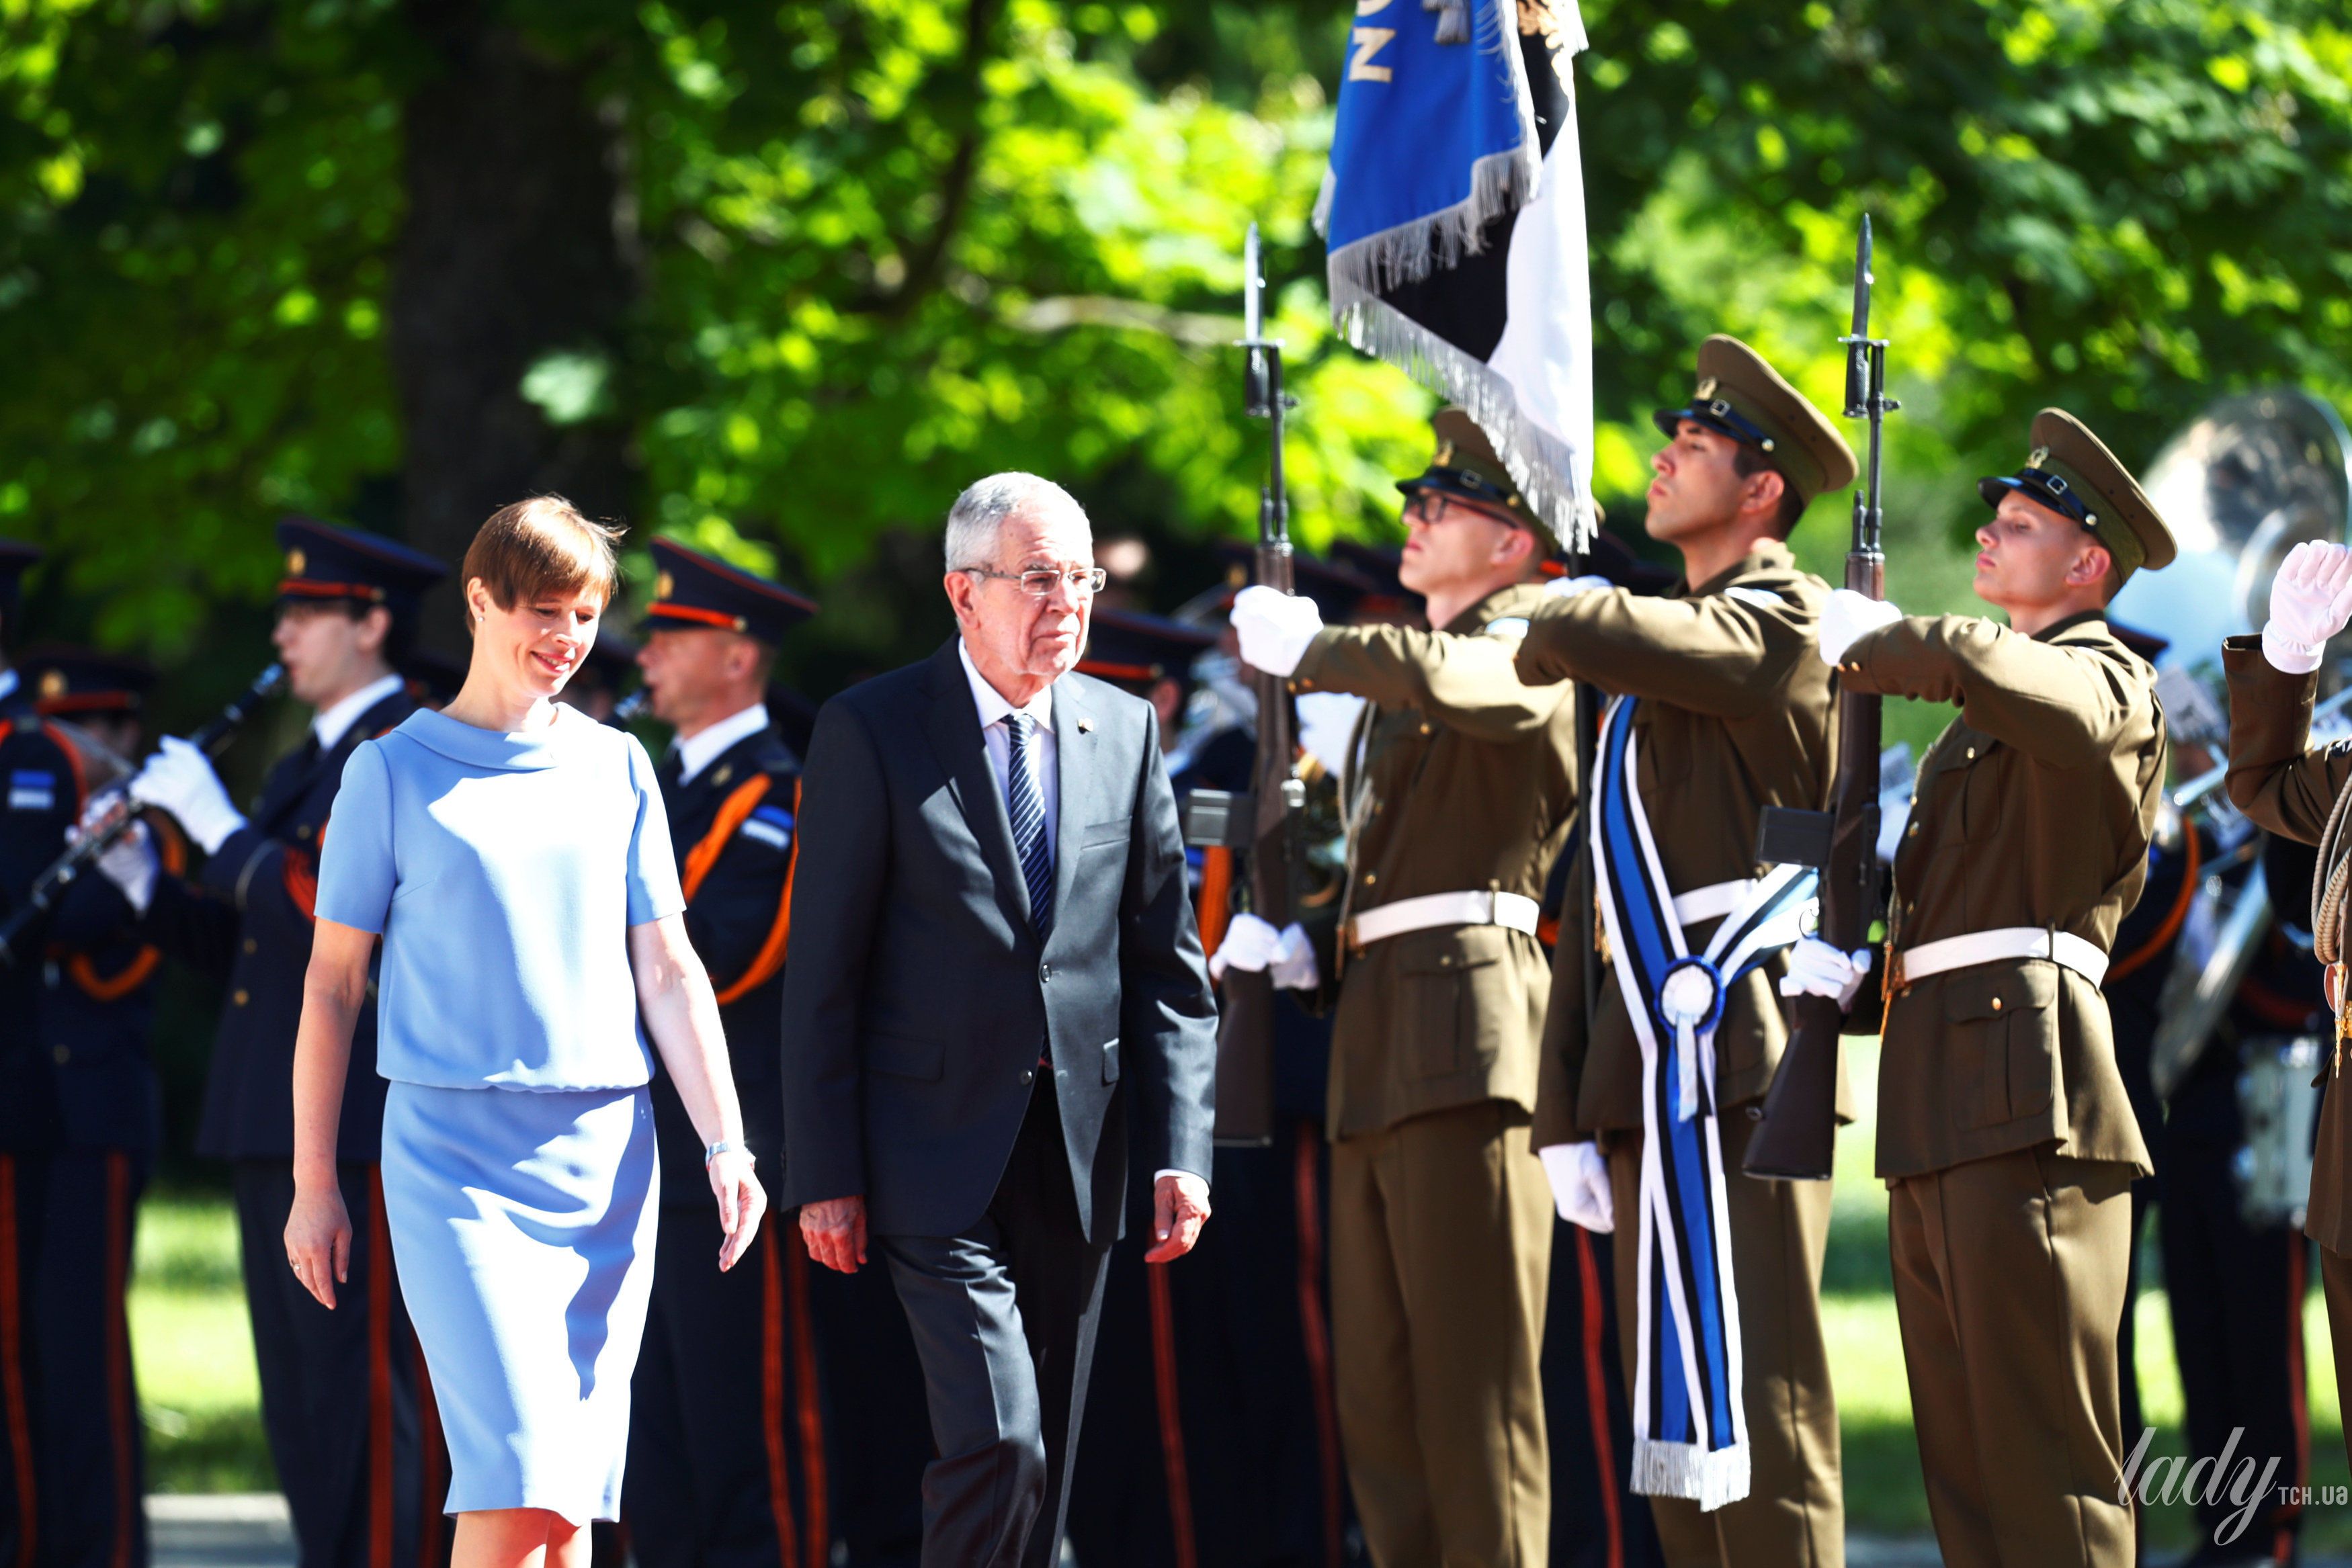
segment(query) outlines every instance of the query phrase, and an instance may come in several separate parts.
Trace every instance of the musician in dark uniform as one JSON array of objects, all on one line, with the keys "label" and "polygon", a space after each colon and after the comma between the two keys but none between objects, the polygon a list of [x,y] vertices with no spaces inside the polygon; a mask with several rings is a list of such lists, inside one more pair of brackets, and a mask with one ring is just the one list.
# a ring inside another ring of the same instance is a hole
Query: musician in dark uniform
[{"label": "musician in dark uniform", "polygon": [[[704,1189],[703,1146],[666,1075],[653,1088],[666,1200],[645,1343],[635,1371],[623,1515],[642,1568],[760,1568],[832,1561],[832,1520],[807,1261],[796,1226],[768,1225],[742,1268],[722,1274],[709,1267],[722,1238]],[[716,986],[750,1146],[765,1172],[782,1171],[781,1002],[800,763],[775,729],[762,696],[779,643],[816,604],[782,586],[664,539],[651,546],[659,576],[637,655],[655,716],[674,727],[676,741],[657,769],[687,901],[687,928]],[[922,1459],[904,1475],[911,1497]],[[904,1413],[919,1427],[919,1403]]]},{"label": "musician in dark uniform", "polygon": [[[145,1055],[144,1002],[135,947],[125,941],[136,914],[107,876],[78,878],[45,920],[22,934],[16,962],[0,967],[0,1561],[16,1568],[100,1568],[146,1558],[141,1428],[123,1303],[135,1205],[156,1141],[157,1099]],[[111,769],[100,747],[39,712],[37,684],[0,660],[0,913],[13,914],[40,873],[61,855],[89,793]],[[0,650],[11,644],[20,622],[18,580],[39,551],[0,540]],[[138,841],[111,852],[110,871],[128,876],[153,852]]]},{"label": "musician in dark uniform", "polygon": [[226,968],[227,988],[211,1063],[196,1152],[231,1163],[267,1435],[306,1568],[397,1568],[437,1563],[446,1551],[446,1472],[422,1362],[399,1292],[383,1208],[377,1161],[385,1082],[375,1071],[375,1010],[363,1010],[354,1040],[338,1142],[342,1194],[354,1228],[348,1273],[331,1312],[287,1269],[283,1235],[293,1196],[291,1062],[312,937],[318,857],[347,759],[359,745],[391,729],[415,709],[398,669],[423,592],[446,574],[440,562],[380,537],[291,517],[277,528],[286,559],[273,641],[292,695],[314,710],[305,740],[271,769],[250,816],[236,810],[202,751],[168,738],[131,786],[135,797],[171,814],[208,857],[199,876],[159,878],[148,925],[158,942],[191,961]]}]

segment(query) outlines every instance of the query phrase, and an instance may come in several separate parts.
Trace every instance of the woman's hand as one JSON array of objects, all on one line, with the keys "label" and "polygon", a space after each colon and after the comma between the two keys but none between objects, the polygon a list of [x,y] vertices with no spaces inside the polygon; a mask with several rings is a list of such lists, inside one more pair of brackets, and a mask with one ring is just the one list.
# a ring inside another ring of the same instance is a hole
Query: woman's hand
[{"label": "woman's hand", "polygon": [[723,1151],[707,1162],[706,1170],[719,1207],[720,1224],[724,1237],[718,1264],[722,1272],[731,1270],[755,1239],[768,1199],[754,1174],[754,1160],[749,1152],[739,1147]]},{"label": "woman's hand", "polygon": [[334,1183],[320,1185],[298,1184],[284,1237],[288,1260],[299,1282],[328,1310],[336,1307],[335,1286],[347,1281],[353,1230],[340,1190]]}]

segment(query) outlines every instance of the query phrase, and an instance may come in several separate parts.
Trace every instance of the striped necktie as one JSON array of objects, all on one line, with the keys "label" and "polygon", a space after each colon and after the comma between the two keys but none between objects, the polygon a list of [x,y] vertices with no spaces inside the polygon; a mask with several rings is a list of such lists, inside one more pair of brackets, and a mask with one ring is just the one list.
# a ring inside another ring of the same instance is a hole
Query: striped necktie
[{"label": "striped necktie", "polygon": [[1004,718],[1009,739],[1007,800],[1015,846],[1029,896],[1034,928],[1042,942],[1052,926],[1054,889],[1052,864],[1047,842],[1044,808],[1029,769],[1028,752],[1034,719],[1024,713],[1014,712]]}]

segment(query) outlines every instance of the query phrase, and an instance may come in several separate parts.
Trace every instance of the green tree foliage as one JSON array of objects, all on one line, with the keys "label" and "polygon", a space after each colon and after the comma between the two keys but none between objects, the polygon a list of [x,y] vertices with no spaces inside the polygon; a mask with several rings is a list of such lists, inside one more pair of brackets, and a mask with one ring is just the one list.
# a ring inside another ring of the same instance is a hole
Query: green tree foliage
[{"label": "green tree foliage", "polygon": [[[573,83],[616,191],[614,240],[634,288],[605,332],[534,346],[517,388],[529,418],[625,447],[633,520],[785,573],[827,597],[809,678],[906,657],[936,625],[920,534],[974,473],[1023,465],[1066,478],[1110,530],[1139,530],[1201,570],[1184,541],[1247,531],[1263,440],[1234,411],[1238,235],[1252,216],[1265,225],[1302,408],[1292,476],[1307,538],[1385,528],[1388,476],[1419,460],[1427,397],[1331,339],[1308,216],[1327,145],[1346,0],[12,0],[0,18],[0,527],[60,551],[43,612],[57,628],[180,658],[233,685],[277,568],[267,524],[289,507],[404,532],[414,473],[391,347],[429,256],[402,251],[416,190],[403,153],[405,119],[451,57],[434,42],[462,17]],[[1900,416],[1891,485],[1897,595],[1923,607],[1965,591],[1949,541],[1974,516],[1968,477],[2016,463],[2027,418],[2044,402],[2077,408],[2133,462],[2218,392],[2277,380],[2344,395],[2352,319],[2352,38],[2339,7],[2314,0],[1828,0],[1761,7],[1701,0],[1588,0],[1580,112],[1594,241],[1602,495],[1621,529],[1637,526],[1653,405],[1686,389],[1689,346],[1714,329],[1750,337],[1833,403],[1853,218],[1876,214]],[[1823,502],[1799,541],[1817,567],[1843,549],[1840,505]]]}]

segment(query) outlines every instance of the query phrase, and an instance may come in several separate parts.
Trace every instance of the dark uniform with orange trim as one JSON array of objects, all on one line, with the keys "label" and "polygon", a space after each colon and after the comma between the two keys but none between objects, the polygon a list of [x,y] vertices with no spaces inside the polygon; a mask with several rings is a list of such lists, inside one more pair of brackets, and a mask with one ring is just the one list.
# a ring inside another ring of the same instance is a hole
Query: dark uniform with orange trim
[{"label": "dark uniform with orange trim", "polygon": [[[623,1519],[642,1568],[814,1568],[831,1563],[835,1531],[825,1458],[825,1430],[809,1298],[812,1271],[791,1217],[775,1216],[741,1267],[723,1275],[709,1266],[722,1241],[704,1169],[703,1146],[666,1071],[652,1085],[665,1203],[645,1340],[635,1375]],[[687,932],[716,989],[749,1144],[771,1188],[782,1178],[781,1000],[800,764],[759,706],[719,721],[746,732],[686,773],[686,750],[675,747],[657,768],[686,898]],[[816,605],[788,589],[663,539],[654,541],[658,594],[644,623],[647,632],[711,629],[742,632],[772,648]]]},{"label": "dark uniform with orange trim", "polygon": [[[158,1101],[146,1054],[145,963],[129,935],[137,917],[129,902],[104,876],[79,878],[54,910],[46,931],[29,932],[21,961],[0,970],[0,1563],[102,1568],[145,1561],[142,1449],[124,1304],[134,1207],[157,1141]],[[107,767],[96,747],[39,710],[37,673],[27,669],[0,697],[0,893],[10,909],[67,844],[67,832]],[[16,625],[16,578],[36,556],[25,547],[0,547],[0,629]]]},{"label": "dark uniform with orange trim", "polygon": [[[400,1568],[439,1562],[446,1552],[446,1469],[422,1357],[402,1303],[383,1213],[378,1162],[385,1082],[375,1071],[376,1017],[365,1009],[355,1029],[338,1141],[341,1185],[353,1228],[349,1277],[331,1312],[302,1289],[287,1265],[282,1235],[293,1197],[292,1059],[312,938],[318,854],[350,753],[407,718],[416,703],[396,684],[323,748],[315,732],[272,768],[247,821],[216,847],[195,879],[160,878],[147,928],[167,952],[226,973],[227,990],[212,1056],[196,1153],[231,1162],[267,1435],[306,1568]],[[444,574],[439,563],[386,539],[292,517],[277,529],[289,559],[279,602],[386,604],[398,621],[413,615],[417,595]]]},{"label": "dark uniform with orange trim", "polygon": [[[1066,1523],[1080,1568],[1249,1568],[1360,1561],[1338,1446],[1331,1395],[1325,1234],[1328,1155],[1320,1131],[1329,1025],[1277,993],[1276,1131],[1268,1146],[1218,1146],[1210,1177],[1219,1211],[1192,1252],[1173,1265],[1150,1265],[1153,1170],[1139,1163],[1130,1172],[1127,1228],[1109,1262]],[[1180,734],[1192,660],[1217,647],[1217,633],[1157,616],[1099,607],[1078,672],[1114,683],[1159,707],[1173,788],[1180,802],[1195,789],[1247,789],[1255,745],[1244,728]],[[1221,937],[1231,885],[1230,850],[1190,851],[1205,861],[1197,892],[1205,947]],[[1370,585],[1302,559],[1298,579],[1335,620],[1344,619]],[[1336,898],[1338,872],[1327,864],[1323,881]]]}]

